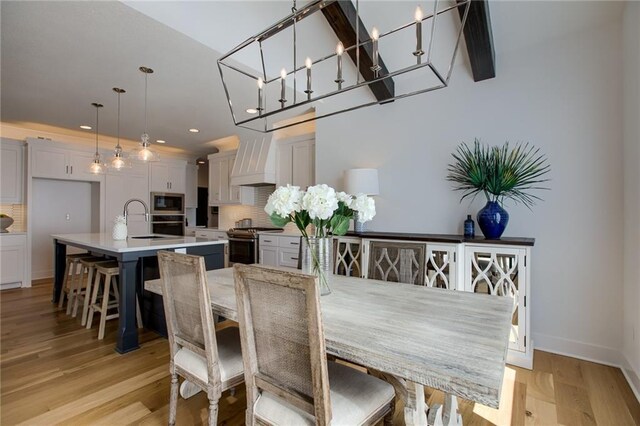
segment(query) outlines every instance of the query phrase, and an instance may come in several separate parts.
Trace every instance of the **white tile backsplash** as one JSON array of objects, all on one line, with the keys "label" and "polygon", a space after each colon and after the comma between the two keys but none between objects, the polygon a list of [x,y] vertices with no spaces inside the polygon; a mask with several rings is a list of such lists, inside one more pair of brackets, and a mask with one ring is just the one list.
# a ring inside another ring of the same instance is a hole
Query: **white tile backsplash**
[{"label": "white tile backsplash", "polygon": [[[274,227],[269,217],[264,210],[266,204],[269,196],[275,191],[275,185],[256,187],[256,205],[242,205],[220,206],[219,211],[219,228],[225,230],[234,227],[236,221],[246,218],[252,218],[252,226],[259,227]],[[297,228],[294,224],[288,224],[285,228],[285,232],[295,232]]]}]

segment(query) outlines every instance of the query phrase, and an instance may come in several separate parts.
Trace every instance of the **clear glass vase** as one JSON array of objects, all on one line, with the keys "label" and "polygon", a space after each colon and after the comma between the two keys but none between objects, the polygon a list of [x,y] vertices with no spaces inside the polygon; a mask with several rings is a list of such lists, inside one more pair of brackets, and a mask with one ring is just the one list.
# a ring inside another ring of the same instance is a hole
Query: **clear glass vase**
[{"label": "clear glass vase", "polygon": [[318,284],[321,295],[326,295],[331,293],[329,283],[333,274],[333,268],[332,237],[310,237],[302,239],[302,254],[301,267],[303,272],[318,276]]}]

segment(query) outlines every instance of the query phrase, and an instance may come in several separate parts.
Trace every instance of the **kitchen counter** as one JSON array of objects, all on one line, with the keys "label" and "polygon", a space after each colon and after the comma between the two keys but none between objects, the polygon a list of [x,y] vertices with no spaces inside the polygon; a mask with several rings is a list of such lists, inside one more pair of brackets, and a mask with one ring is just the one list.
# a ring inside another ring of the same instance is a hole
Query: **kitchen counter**
[{"label": "kitchen counter", "polygon": [[25,231],[8,231],[10,232],[6,232],[0,233],[0,237],[2,235],[25,235],[28,233]]},{"label": "kitchen counter", "polygon": [[138,348],[138,330],[136,322],[136,298],[140,298],[144,326],[162,334],[166,327],[162,304],[142,290],[142,284],[144,280],[159,278],[157,255],[158,250],[170,250],[203,257],[207,271],[224,267],[224,254],[226,239],[214,240],[195,237],[166,235],[156,239],[135,239],[130,237],[121,241],[113,240],[110,233],[81,233],[77,234],[52,234],[55,248],[55,275],[52,302],[57,303],[59,299],[65,274],[66,252],[67,246],[84,249],[93,254],[101,254],[111,258],[118,263],[119,271],[118,277],[119,285],[119,323],[117,331],[116,352],[125,353]]},{"label": "kitchen counter", "polygon": [[111,233],[82,233],[78,234],[58,234],[52,235],[52,238],[64,243],[70,243],[76,246],[119,253],[152,250],[173,249],[190,247],[203,246],[215,244],[225,244],[227,240],[210,240],[203,238],[167,235],[157,239],[136,239],[129,237],[125,240],[113,240]]}]

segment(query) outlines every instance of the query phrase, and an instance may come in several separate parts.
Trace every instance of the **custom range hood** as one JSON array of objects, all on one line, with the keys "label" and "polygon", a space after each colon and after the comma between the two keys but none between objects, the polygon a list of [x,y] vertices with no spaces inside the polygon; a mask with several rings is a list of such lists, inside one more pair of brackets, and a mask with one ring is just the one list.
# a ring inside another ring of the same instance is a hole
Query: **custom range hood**
[{"label": "custom range hood", "polygon": [[235,160],[231,174],[230,183],[233,186],[257,186],[272,185],[276,183],[276,158],[275,145],[270,136],[261,139],[244,141],[240,141]]}]

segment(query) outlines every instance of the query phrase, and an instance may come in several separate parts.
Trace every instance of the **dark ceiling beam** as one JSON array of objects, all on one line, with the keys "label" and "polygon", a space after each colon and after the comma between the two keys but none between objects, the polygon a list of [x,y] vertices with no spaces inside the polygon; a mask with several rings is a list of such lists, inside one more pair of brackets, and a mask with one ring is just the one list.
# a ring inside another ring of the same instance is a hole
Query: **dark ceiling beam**
[{"label": "dark ceiling beam", "polygon": [[[489,9],[488,0],[472,0],[471,2],[464,29],[464,34],[473,76],[475,82],[493,78],[496,76],[495,67],[495,58],[494,47]],[[457,7],[462,20],[466,6]],[[466,0],[457,0],[458,4]]]},{"label": "dark ceiling beam", "polygon": [[[338,0],[322,8],[322,12],[333,30],[346,49],[356,44],[356,19],[358,19],[355,6],[351,0]],[[369,84],[370,89],[378,101],[383,101],[394,97],[395,92],[393,78],[387,78],[378,82]],[[373,62],[373,56],[371,43],[364,46],[360,47],[360,73],[365,80],[371,80],[375,78],[374,73],[371,69]],[[363,20],[359,20],[359,40],[369,40],[371,37],[362,21]],[[385,65],[381,57],[379,55],[379,64],[382,68],[380,71],[380,75],[388,74],[388,70]],[[347,51],[356,65],[356,49],[352,49]]]}]

